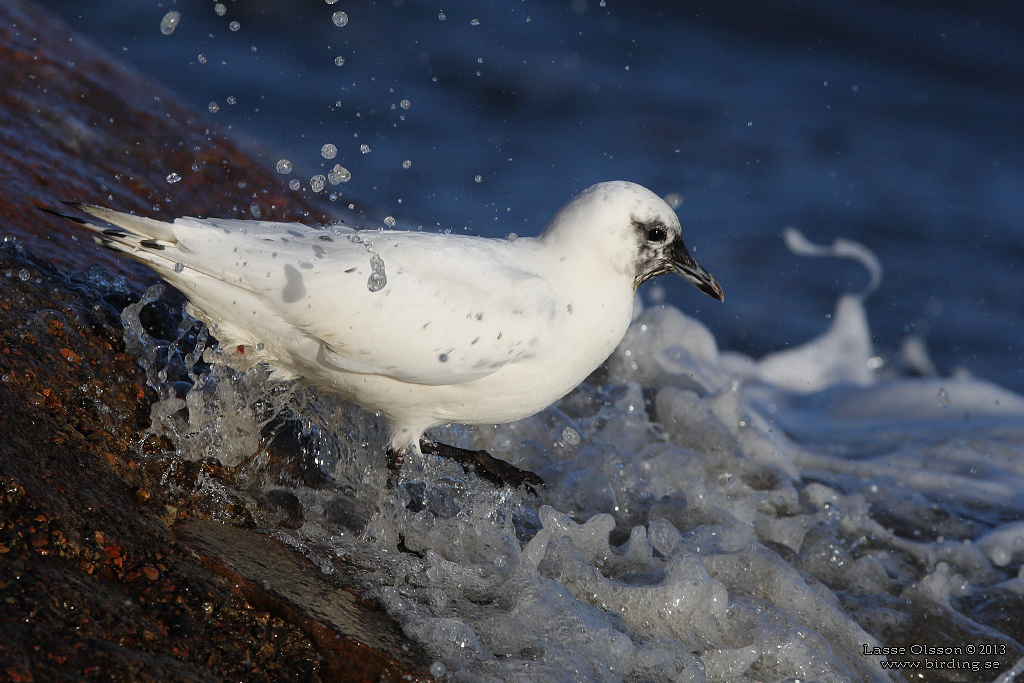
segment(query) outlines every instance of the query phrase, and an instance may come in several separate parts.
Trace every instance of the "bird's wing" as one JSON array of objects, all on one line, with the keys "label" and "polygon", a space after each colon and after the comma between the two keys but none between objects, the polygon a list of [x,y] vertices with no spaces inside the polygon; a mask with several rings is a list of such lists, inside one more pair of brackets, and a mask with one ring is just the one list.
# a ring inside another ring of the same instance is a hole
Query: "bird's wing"
[{"label": "bird's wing", "polygon": [[216,251],[228,278],[237,277],[287,324],[321,342],[317,362],[331,369],[382,375],[419,384],[448,384],[466,382],[489,374],[501,367],[531,354],[555,320],[555,296],[546,282],[514,261],[509,243],[472,237],[400,232],[321,231],[294,225],[249,225],[244,235],[223,230],[242,229],[237,223],[177,221],[174,229],[180,247],[209,258]]},{"label": "bird's wing", "polygon": [[[226,326],[238,329],[267,324],[268,312],[278,333],[306,335],[319,345],[316,361],[328,369],[380,375],[419,384],[454,384],[473,380],[532,354],[556,320],[556,298],[546,281],[530,268],[531,239],[518,244],[475,237],[389,231],[324,230],[296,224],[210,219],[179,218],[172,224],[140,225],[155,237],[138,241],[124,253],[147,263],[184,292],[200,309],[210,308],[214,296],[223,316],[230,296],[244,291],[264,307],[247,319],[248,311],[236,311]],[[141,226],[107,215],[99,216],[130,231]],[[263,329],[249,333],[258,338]]]}]

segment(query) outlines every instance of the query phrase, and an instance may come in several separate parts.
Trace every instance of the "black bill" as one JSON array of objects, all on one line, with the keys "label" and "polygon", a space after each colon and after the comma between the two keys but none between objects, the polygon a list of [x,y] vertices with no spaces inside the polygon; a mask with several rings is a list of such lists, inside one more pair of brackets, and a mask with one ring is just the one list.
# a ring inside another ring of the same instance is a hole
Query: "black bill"
[{"label": "black bill", "polygon": [[675,273],[689,282],[702,292],[720,301],[724,301],[724,294],[721,287],[714,277],[693,259],[680,239],[676,244],[670,264]]}]

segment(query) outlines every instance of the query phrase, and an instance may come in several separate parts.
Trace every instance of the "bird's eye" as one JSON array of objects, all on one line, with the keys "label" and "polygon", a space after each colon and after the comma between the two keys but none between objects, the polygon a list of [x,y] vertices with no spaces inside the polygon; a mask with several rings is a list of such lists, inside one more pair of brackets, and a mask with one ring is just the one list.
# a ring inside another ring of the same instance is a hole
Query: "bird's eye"
[{"label": "bird's eye", "polygon": [[667,233],[663,228],[657,227],[648,230],[646,236],[648,241],[654,243],[659,243],[664,242],[667,238]]}]

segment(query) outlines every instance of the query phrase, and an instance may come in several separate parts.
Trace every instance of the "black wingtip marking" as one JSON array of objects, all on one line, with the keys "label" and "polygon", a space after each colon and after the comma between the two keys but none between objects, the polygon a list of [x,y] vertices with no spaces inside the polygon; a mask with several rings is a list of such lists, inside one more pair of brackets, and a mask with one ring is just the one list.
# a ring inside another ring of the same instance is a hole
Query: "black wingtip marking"
[{"label": "black wingtip marking", "polygon": [[89,225],[88,221],[83,219],[65,214],[55,210],[44,207],[36,207],[42,212],[68,220],[81,225]]},{"label": "black wingtip marking", "polygon": [[124,230],[113,228],[102,230],[102,234],[111,237],[123,238],[130,237],[132,234]]},{"label": "black wingtip marking", "polygon": [[140,240],[139,244],[144,247],[157,250],[164,250],[165,246],[157,241],[152,239]]}]

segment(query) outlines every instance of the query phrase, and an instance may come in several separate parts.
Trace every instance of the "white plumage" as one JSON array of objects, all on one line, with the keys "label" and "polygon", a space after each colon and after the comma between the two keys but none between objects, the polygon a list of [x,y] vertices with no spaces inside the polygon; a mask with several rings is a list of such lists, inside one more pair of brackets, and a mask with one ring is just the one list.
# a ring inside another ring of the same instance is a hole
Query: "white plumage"
[{"label": "white plumage", "polygon": [[223,345],[237,348],[247,360],[269,363],[281,379],[298,377],[385,415],[391,428],[390,446],[396,453],[418,448],[424,430],[450,422],[475,424],[507,422],[529,416],[570,391],[603,362],[621,340],[631,319],[635,287],[661,272],[676,272],[719,300],[722,288],[686,252],[676,214],[658,195],[630,182],[611,182],[593,186],[562,208],[539,237],[509,240],[403,231],[359,231],[272,222],[185,218],[166,223],[84,204],[72,205],[115,227],[80,221],[98,233],[97,241],[149,266],[189,298],[191,313],[205,322]]}]

